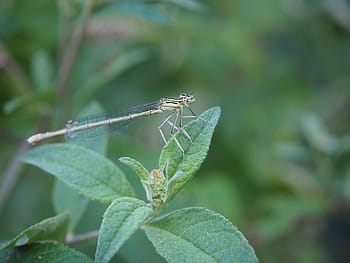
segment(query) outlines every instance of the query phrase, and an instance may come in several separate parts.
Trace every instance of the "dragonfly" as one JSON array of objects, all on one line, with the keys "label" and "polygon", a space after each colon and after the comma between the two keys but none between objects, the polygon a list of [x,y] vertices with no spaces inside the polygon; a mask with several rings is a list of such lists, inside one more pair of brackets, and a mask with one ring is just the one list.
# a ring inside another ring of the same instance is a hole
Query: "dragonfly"
[{"label": "dragonfly", "polygon": [[[34,145],[35,144],[46,139],[58,136],[63,135],[68,139],[79,140],[86,140],[101,136],[108,134],[118,133],[120,129],[126,126],[133,120],[148,116],[169,112],[167,116],[161,121],[158,127],[159,131],[164,142],[167,143],[166,138],[162,129],[166,123],[171,125],[170,133],[175,142],[182,152],[184,154],[184,150],[174,135],[177,130],[186,136],[192,143],[192,139],[188,133],[183,127],[183,118],[199,118],[189,106],[196,100],[195,96],[185,93],[181,93],[178,98],[165,97],[153,102],[133,107],[122,112],[108,113],[103,113],[90,116],[75,121],[71,120],[68,121],[64,128],[57,130],[40,133],[30,136],[27,140],[27,142]],[[184,116],[184,109],[187,108],[192,115]],[[174,116],[174,122],[170,121]]]}]

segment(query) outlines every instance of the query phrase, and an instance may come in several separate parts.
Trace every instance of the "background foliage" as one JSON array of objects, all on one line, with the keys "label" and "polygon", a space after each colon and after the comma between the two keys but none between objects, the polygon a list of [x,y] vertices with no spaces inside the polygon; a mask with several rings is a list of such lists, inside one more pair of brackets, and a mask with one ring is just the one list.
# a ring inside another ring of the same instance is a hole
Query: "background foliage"
[{"label": "background foliage", "polygon": [[[176,96],[183,91],[192,92],[198,98],[193,108],[198,113],[212,106],[221,105],[222,115],[207,158],[197,175],[174,200],[171,209],[191,205],[205,206],[222,214],[242,231],[254,247],[261,262],[306,262],[350,262],[348,251],[350,242],[350,176],[349,163],[350,135],[349,131],[350,83],[350,1],[342,0],[307,1],[303,0],[251,0],[187,1],[183,0],[151,1],[97,1],[86,24],[86,34],[78,50],[75,62],[66,85],[61,77],[67,66],[61,62],[73,40],[69,36],[76,33],[82,23],[82,11],[89,1],[1,0],[0,5],[0,168],[2,172],[0,192],[0,241],[7,240],[28,226],[54,214],[51,199],[54,180],[38,169],[21,164],[18,158],[30,147],[22,140],[35,131],[59,128],[92,101],[98,101],[106,111],[119,110],[167,96]],[[156,133],[161,116],[140,121],[123,133],[109,140],[107,155],[113,162],[122,156],[131,156],[154,169],[162,144],[161,138]],[[146,240],[143,234],[139,233],[124,245],[115,262],[163,262]],[[92,201],[77,228],[78,233],[95,230],[100,224],[105,207]],[[94,254],[96,240],[76,247],[90,255]],[[132,171],[125,167],[125,171],[144,200],[144,194]]]}]

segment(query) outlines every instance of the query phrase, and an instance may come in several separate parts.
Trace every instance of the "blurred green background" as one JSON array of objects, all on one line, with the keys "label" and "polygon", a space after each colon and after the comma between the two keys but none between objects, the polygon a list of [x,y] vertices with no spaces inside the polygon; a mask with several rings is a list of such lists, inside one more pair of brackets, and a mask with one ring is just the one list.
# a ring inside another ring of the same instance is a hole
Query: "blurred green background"
[{"label": "blurred green background", "polygon": [[[222,115],[214,135],[208,157],[195,177],[176,198],[168,210],[189,206],[204,206],[222,214],[241,230],[255,249],[261,262],[344,262],[350,262],[350,52],[350,1],[346,0],[220,0],[216,1],[184,0],[123,1],[99,0],[89,9],[89,0],[34,0],[30,1],[2,0],[0,4],[0,154],[1,185],[0,190],[0,242],[9,239],[26,227],[54,214],[51,201],[54,178],[37,169],[21,163],[20,156],[30,148],[23,139],[35,132],[60,128],[92,102],[98,102],[105,111],[116,111],[183,92],[193,93],[198,99],[192,107],[197,114],[210,107],[218,105],[222,108]],[[107,156],[123,169],[144,200],[144,194],[135,174],[116,159],[122,156],[129,156],[143,162],[149,170],[157,167],[157,159],[163,144],[157,128],[162,116],[138,121],[121,134],[109,139]],[[140,231],[125,244],[113,262],[164,262]],[[105,206],[91,201],[75,232],[81,233],[98,229]],[[70,53],[82,24],[85,28],[84,37],[77,47],[76,57]],[[75,247],[93,256],[96,243],[92,241]],[[64,70],[68,70],[68,81],[62,85]],[[65,55],[72,63],[72,67],[61,62]]]}]

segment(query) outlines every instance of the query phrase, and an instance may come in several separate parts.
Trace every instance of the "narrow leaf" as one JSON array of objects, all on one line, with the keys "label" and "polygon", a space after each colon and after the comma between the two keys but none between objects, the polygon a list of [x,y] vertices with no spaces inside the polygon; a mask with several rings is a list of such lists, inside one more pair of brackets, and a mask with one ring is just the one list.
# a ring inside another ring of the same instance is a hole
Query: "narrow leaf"
[{"label": "narrow leaf", "polygon": [[170,199],[187,183],[199,168],[206,156],[210,145],[212,136],[220,115],[220,107],[214,107],[204,112],[195,120],[187,124],[184,128],[192,140],[192,142],[182,133],[178,132],[175,136],[184,150],[184,155],[182,152],[174,140],[175,139],[170,139],[167,145],[162,150],[159,161],[159,165],[161,170],[165,167],[167,167],[166,173],[169,179],[177,172],[181,170],[184,174],[176,181],[172,194],[169,198]]},{"label": "narrow leaf", "polygon": [[148,237],[155,247],[158,253],[164,257],[168,262],[195,263],[218,263],[223,262],[238,263],[253,263],[258,262],[254,251],[245,238],[229,221],[222,216],[209,210],[202,208],[188,208],[177,210],[158,219],[145,226],[144,228]]},{"label": "narrow leaf", "polygon": [[0,246],[0,251],[11,247],[20,246],[28,244],[39,241],[55,240],[60,241],[64,240],[66,234],[69,221],[69,218],[67,214],[62,214],[64,215],[59,215],[54,217],[48,218],[38,223],[31,226],[22,232],[14,238],[6,243]]},{"label": "narrow leaf", "polygon": [[82,253],[77,251],[62,244],[58,243],[44,243],[40,244],[38,243],[11,249],[0,253],[0,262],[17,263],[31,263],[35,262],[46,263],[92,263],[93,261],[88,257]]},{"label": "narrow leaf", "polygon": [[110,202],[117,197],[133,195],[132,189],[121,170],[112,162],[103,156],[93,151],[80,146],[66,143],[46,145],[38,147],[25,154],[22,158],[24,162],[32,164],[57,177],[65,183],[75,189],[80,193],[91,199],[97,200],[103,202]]},{"label": "narrow leaf", "polygon": [[124,243],[145,221],[152,213],[153,210],[142,201],[137,199],[127,197],[123,197],[114,200],[112,203],[107,209],[104,215],[100,231],[96,253],[95,260],[96,263],[104,263],[109,261]]},{"label": "narrow leaf", "polygon": [[168,0],[168,1],[173,3],[177,5],[185,8],[190,10],[197,11],[202,10],[203,8],[202,4],[196,0]]},{"label": "narrow leaf", "polygon": [[171,21],[170,17],[166,14],[162,10],[160,5],[156,3],[148,3],[137,1],[124,0],[126,1],[113,2],[97,12],[98,15],[131,15],[149,22],[154,22],[164,24],[168,23]]},{"label": "narrow leaf", "polygon": [[139,176],[142,179],[140,180],[146,181],[148,180],[149,174],[148,170],[139,162],[136,160],[129,157],[122,157],[118,159],[125,164],[132,168]]},{"label": "narrow leaf", "polygon": [[33,54],[31,69],[32,69],[32,76],[34,83],[37,88],[42,90],[50,88],[50,85],[52,85],[54,80],[53,76],[54,76],[53,64],[50,57],[48,52],[45,50],[40,50]]}]

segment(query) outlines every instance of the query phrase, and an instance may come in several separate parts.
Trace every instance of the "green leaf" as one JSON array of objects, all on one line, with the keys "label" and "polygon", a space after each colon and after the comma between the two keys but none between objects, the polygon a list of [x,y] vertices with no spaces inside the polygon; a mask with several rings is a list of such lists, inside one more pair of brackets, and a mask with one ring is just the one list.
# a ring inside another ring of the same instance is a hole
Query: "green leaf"
[{"label": "green leaf", "polygon": [[6,114],[10,114],[17,110],[18,109],[24,104],[24,100],[23,97],[16,97],[12,99],[11,99],[4,103],[4,107],[3,105],[2,109]]},{"label": "green leaf", "polygon": [[[79,221],[85,210],[88,204],[88,199],[82,196],[73,189],[68,186],[61,181],[56,180],[53,192],[53,196],[52,200],[55,211],[58,214],[64,213],[66,212],[70,214],[71,218],[69,227],[69,231],[72,231]],[[94,140],[86,141],[72,141],[72,143],[80,145],[95,151],[104,155],[106,151],[107,143],[108,141],[107,136],[100,136]],[[104,110],[102,106],[96,102],[92,102],[85,107],[77,116],[77,118],[82,118],[82,117],[103,112]]]},{"label": "green leaf", "polygon": [[66,234],[69,221],[69,218],[67,214],[62,214],[64,215],[59,215],[54,217],[48,218],[38,223],[31,226],[22,232],[14,238],[6,243],[1,245],[0,251],[11,247],[20,246],[28,244],[39,241],[55,240],[62,241],[64,240]]},{"label": "green leaf", "polygon": [[201,3],[196,0],[168,0],[166,1],[171,2],[177,5],[185,8],[190,10],[197,11],[202,10],[203,8]]},{"label": "green leaf", "polygon": [[306,138],[308,141],[315,149],[325,153],[334,153],[339,147],[339,143],[336,138],[329,134],[329,132],[325,126],[321,118],[317,114],[313,114],[309,113],[304,115],[302,121],[302,128]]},{"label": "green leaf", "polygon": [[148,237],[155,247],[158,253],[164,257],[168,262],[195,263],[212,263],[225,262],[236,263],[249,263],[258,262],[254,251],[240,231],[222,216],[209,210],[202,208],[187,208],[185,209],[177,210],[158,219],[145,226],[144,228]]},{"label": "green leaf", "polygon": [[124,197],[114,200],[110,206],[107,209],[104,215],[100,231],[96,253],[95,260],[96,263],[101,263],[108,262],[114,255],[128,238],[143,224],[148,217],[152,214],[153,210],[142,201],[134,198]]},{"label": "green leaf", "polygon": [[48,89],[52,85],[54,80],[53,77],[54,75],[53,64],[49,55],[47,51],[45,50],[40,50],[35,53],[34,54],[32,58],[32,63],[31,67],[32,71],[32,77],[35,85],[39,90]]},{"label": "green leaf", "polygon": [[0,262],[13,263],[32,263],[36,262],[45,263],[92,263],[93,261],[88,257],[82,253],[77,251],[62,244],[58,243],[53,243],[52,242],[39,244],[37,243],[17,248],[10,249],[0,254]]},{"label": "green leaf", "polygon": [[204,112],[195,120],[184,126],[184,128],[192,140],[192,144],[190,141],[183,133],[178,132],[175,136],[184,150],[184,155],[177,145],[173,138],[169,140],[168,144],[163,149],[160,156],[159,163],[160,170],[163,170],[167,166],[166,173],[169,179],[178,171],[182,171],[184,173],[176,182],[176,184],[173,189],[172,195],[167,199],[171,200],[176,194],[191,178],[199,168],[206,156],[210,145],[212,136],[221,112],[219,107],[214,107]]},{"label": "green leaf", "polygon": [[108,203],[121,196],[129,196],[134,194],[122,171],[112,162],[103,156],[93,151],[80,146],[66,143],[60,143],[58,144],[44,145],[33,149],[24,155],[22,158],[24,162],[32,164],[57,177],[65,183],[73,188],[88,198]]},{"label": "green leaf", "polygon": [[89,200],[79,194],[73,189],[68,186],[61,181],[57,180],[53,191],[53,204],[56,214],[67,213],[71,216],[70,217],[69,231],[72,231],[79,221],[88,204]]},{"label": "green leaf", "polygon": [[143,181],[148,181],[149,173],[149,172],[141,163],[136,160],[129,157],[122,157],[118,159],[125,164],[132,168],[139,176]]},{"label": "green leaf", "polygon": [[98,15],[131,15],[149,22],[154,22],[163,24],[167,24],[171,21],[170,17],[161,9],[161,5],[154,3],[147,3],[143,2],[126,0],[127,1],[120,1],[114,2],[108,5],[104,8],[97,12]]}]

